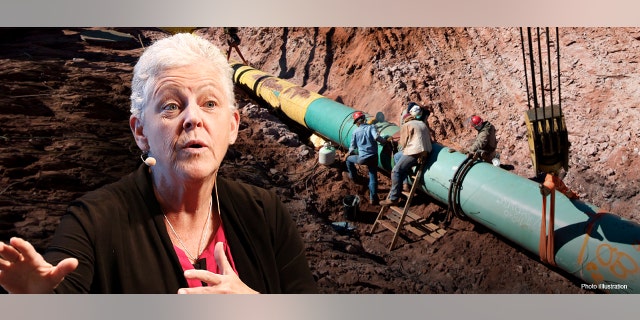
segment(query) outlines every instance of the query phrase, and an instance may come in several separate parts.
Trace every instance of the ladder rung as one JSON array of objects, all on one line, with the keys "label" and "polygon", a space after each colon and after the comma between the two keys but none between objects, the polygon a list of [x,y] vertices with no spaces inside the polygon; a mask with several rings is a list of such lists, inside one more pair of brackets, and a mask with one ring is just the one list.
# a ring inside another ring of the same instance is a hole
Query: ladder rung
[{"label": "ladder rung", "polygon": [[380,220],[382,221],[378,221],[382,226],[391,231],[395,233],[397,229],[397,228],[390,223],[386,220]]},{"label": "ladder rung", "polygon": [[407,224],[407,225],[404,226],[404,228],[413,233],[419,237],[427,236],[426,232],[417,228]]},{"label": "ladder rung", "polygon": [[[402,229],[405,229],[427,241],[428,243],[433,244],[436,240],[444,235],[447,232],[436,225],[432,223],[425,223],[427,220],[409,210],[410,204],[417,189],[417,178],[422,175],[423,164],[421,164],[415,174],[410,176],[413,180],[413,185],[411,189],[414,193],[402,191],[402,193],[408,199],[404,207],[394,206],[388,206],[388,213],[383,213],[386,207],[382,207],[377,219],[374,223],[374,227],[378,223],[395,234],[390,249],[394,246],[396,238]],[[402,225],[399,224],[402,219]]]},{"label": "ladder rung", "polygon": [[436,225],[432,223],[429,223],[424,226],[430,231],[435,231],[439,229],[440,228]]},{"label": "ladder rung", "polygon": [[428,235],[436,239],[438,239],[442,237],[444,235],[437,232],[432,232]]},{"label": "ladder rung", "polygon": [[410,211],[408,211],[406,215],[414,221],[418,221],[417,220],[423,219],[423,218],[414,213]]},{"label": "ladder rung", "polygon": [[[387,216],[388,220],[383,220],[377,221],[382,225],[389,230],[395,233],[398,229],[398,225],[401,217],[394,213]],[[420,237],[426,236],[426,232],[407,223],[405,220],[402,227]]]},{"label": "ladder rung", "polygon": [[[422,219],[421,217],[409,210],[408,210],[405,217],[405,221],[409,221],[408,222],[419,220]],[[396,207],[398,206],[391,206],[390,209],[394,212],[401,216],[404,210],[404,208]]]},{"label": "ladder rung", "polygon": [[421,224],[415,221],[407,221],[410,217],[406,217],[400,229],[398,225],[402,215],[394,211],[390,211],[386,216],[388,220],[378,220],[377,222],[385,228],[393,232],[394,235],[399,233],[403,229],[411,232],[417,236],[425,240],[430,244],[432,244],[446,233],[446,231],[440,228],[433,223]]},{"label": "ladder rung", "polygon": [[385,216],[396,223],[399,223],[401,215],[401,214],[397,213],[399,212],[392,211]]},{"label": "ladder rung", "polygon": [[405,208],[403,208],[396,206],[390,206],[390,209],[394,212],[399,213],[397,214],[402,214],[404,209]]},{"label": "ladder rung", "polygon": [[434,238],[430,236],[425,234],[426,235],[422,238],[425,240],[430,244],[433,244],[437,239]]}]

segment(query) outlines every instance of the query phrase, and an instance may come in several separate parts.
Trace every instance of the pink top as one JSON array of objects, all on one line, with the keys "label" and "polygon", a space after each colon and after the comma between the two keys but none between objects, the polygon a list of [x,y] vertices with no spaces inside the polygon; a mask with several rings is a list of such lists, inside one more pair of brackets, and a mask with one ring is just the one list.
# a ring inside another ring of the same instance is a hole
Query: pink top
[{"label": "pink top", "polygon": [[[221,271],[216,262],[214,256],[214,250],[216,242],[222,242],[226,256],[235,273],[237,274],[237,272],[222,226],[221,224],[217,229],[212,240],[207,245],[197,260],[206,259],[206,270],[210,271],[214,273],[221,274]],[[175,251],[178,257],[183,270],[195,269],[188,257],[182,249],[175,245],[173,245]],[[196,279],[186,279],[190,288],[203,286],[202,282]]]}]

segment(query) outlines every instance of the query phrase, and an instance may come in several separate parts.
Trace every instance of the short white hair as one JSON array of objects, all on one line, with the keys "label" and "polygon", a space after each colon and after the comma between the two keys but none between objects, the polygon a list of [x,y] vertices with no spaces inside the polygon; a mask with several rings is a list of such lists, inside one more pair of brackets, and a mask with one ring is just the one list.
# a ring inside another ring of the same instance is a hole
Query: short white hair
[{"label": "short white hair", "polygon": [[229,104],[229,108],[233,111],[237,109],[233,88],[233,71],[220,49],[209,41],[196,35],[188,33],[180,33],[157,41],[145,50],[134,67],[131,88],[131,106],[130,110],[132,115],[142,119],[143,110],[150,92],[155,85],[158,75],[166,70],[193,64],[209,63],[224,78],[221,82]]}]

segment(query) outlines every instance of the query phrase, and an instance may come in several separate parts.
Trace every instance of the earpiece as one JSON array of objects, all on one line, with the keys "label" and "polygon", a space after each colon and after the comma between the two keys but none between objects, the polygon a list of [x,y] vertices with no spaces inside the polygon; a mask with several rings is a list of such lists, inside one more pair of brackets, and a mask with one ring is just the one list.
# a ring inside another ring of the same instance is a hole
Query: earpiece
[{"label": "earpiece", "polygon": [[[154,157],[150,156],[149,157],[147,153],[141,155],[141,157],[142,161],[148,166],[150,167],[155,165],[156,164],[156,160]],[[146,155],[146,159],[145,157]]]},{"label": "earpiece", "polygon": [[144,163],[149,166],[150,166],[150,167],[155,165],[156,163],[156,159],[153,157],[146,157],[148,158],[144,160]]}]

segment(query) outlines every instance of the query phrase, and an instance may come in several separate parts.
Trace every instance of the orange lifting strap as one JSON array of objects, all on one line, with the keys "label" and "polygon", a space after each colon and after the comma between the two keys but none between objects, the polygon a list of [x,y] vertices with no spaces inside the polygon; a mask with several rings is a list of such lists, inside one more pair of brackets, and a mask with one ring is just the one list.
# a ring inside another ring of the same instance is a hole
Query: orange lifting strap
[{"label": "orange lifting strap", "polygon": [[[556,267],[555,261],[554,234],[555,206],[555,191],[561,192],[569,198],[572,199],[578,199],[579,197],[565,185],[563,181],[555,174],[551,173],[547,173],[544,183],[540,187],[542,198],[542,212],[540,236],[539,247],[539,255],[542,262]],[[547,195],[550,195],[549,214],[549,227],[547,233],[546,218],[546,213]]]},{"label": "orange lifting strap", "polygon": [[[555,266],[554,237],[555,193],[555,186],[553,176],[552,174],[547,174],[544,183],[540,186],[542,197],[542,212],[540,236],[539,247],[539,255],[542,262]],[[547,195],[550,195],[549,229],[548,235],[547,233],[546,214]]]}]

